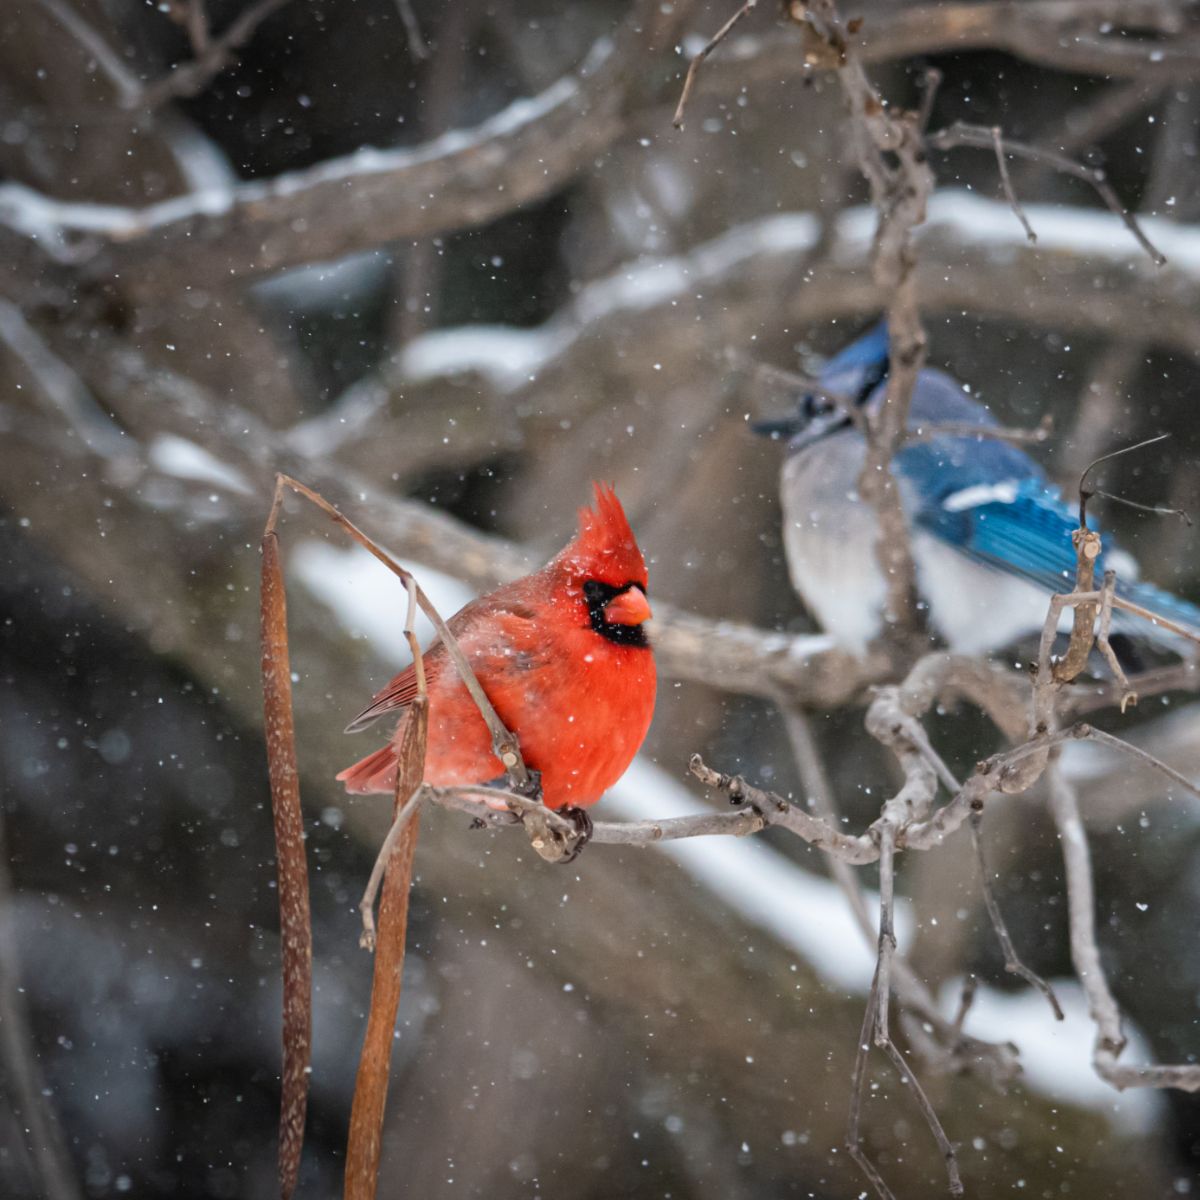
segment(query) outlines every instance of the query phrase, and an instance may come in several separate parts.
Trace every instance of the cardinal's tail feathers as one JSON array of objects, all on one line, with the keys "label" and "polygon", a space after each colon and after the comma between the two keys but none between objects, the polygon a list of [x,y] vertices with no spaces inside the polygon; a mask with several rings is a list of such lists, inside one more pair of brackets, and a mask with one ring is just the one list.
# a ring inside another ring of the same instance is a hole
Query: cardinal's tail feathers
[{"label": "cardinal's tail feathers", "polygon": [[335,778],[344,783],[347,792],[353,794],[390,793],[394,792],[397,767],[397,756],[395,747],[389,743],[341,772]]}]

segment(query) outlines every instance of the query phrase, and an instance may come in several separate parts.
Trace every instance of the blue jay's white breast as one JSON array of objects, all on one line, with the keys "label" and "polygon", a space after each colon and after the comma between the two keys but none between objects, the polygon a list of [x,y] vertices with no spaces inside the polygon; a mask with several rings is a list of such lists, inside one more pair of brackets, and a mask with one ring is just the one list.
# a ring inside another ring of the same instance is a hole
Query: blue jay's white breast
[{"label": "blue jay's white breast", "polygon": [[[846,484],[859,478],[865,449],[856,433],[828,437],[790,457],[783,466],[784,541],[792,584],[825,631],[847,649],[858,654],[881,632],[886,590],[876,555],[878,528],[874,512]],[[913,530],[912,547],[918,593],[928,606],[930,626],[957,652],[975,654],[997,649],[1042,626],[1047,612],[1048,594],[1029,582],[975,562],[956,549],[919,530]]]}]

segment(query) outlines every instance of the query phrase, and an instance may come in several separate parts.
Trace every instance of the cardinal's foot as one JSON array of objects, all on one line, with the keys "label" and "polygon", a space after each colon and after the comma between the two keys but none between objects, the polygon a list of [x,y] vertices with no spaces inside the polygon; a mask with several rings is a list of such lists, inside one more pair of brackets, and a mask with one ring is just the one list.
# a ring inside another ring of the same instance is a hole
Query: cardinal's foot
[{"label": "cardinal's foot", "polygon": [[590,841],[593,834],[594,826],[593,820],[586,809],[574,806],[565,806],[557,810],[558,815],[574,824],[576,832],[576,840],[572,853],[563,862],[570,862],[577,858],[584,846]]}]

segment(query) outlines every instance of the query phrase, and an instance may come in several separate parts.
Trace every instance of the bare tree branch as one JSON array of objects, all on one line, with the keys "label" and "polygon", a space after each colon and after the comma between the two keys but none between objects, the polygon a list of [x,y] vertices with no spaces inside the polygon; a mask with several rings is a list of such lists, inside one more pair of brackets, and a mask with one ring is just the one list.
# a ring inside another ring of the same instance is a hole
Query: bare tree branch
[{"label": "bare tree branch", "polygon": [[970,826],[971,834],[975,849],[982,892],[989,917],[1004,957],[1006,971],[1019,977],[1042,993],[1050,1006],[1056,1020],[1064,1021],[1064,1014],[1052,987],[1040,976],[1027,967],[1018,955],[997,900],[995,896],[982,838],[982,813],[976,812],[971,815]]},{"label": "bare tree branch", "polygon": [[409,52],[414,60],[422,61],[429,57],[430,51],[423,38],[420,26],[410,0],[396,0],[396,5],[404,27]]},{"label": "bare tree branch", "polygon": [[333,259],[364,247],[480,225],[553,192],[610,145],[623,127],[625,111],[654,57],[662,54],[690,7],[682,0],[667,10],[652,0],[638,0],[614,38],[599,41],[582,65],[535,97],[518,101],[470,131],[455,130],[419,147],[363,151],[267,182],[242,184],[229,196],[195,195],[139,210],[108,211],[108,227],[78,230],[88,243],[86,275],[97,280],[118,277],[143,299],[219,285],[309,262]]},{"label": "bare tree branch", "polygon": [[206,20],[202,34],[198,22],[189,23],[189,33],[195,50],[198,42],[201,48],[195,59],[178,64],[164,77],[141,88],[139,96],[126,101],[129,107],[143,106],[152,110],[171,100],[194,97],[203,91],[215,76],[227,69],[234,61],[235,51],[247,43],[263,22],[291,0],[257,0],[248,5],[230,24],[223,33],[214,37],[208,32]]},{"label": "bare tree branch", "polygon": [[1056,765],[1048,771],[1050,806],[1058,831],[1066,874],[1070,944],[1076,973],[1087,997],[1090,1014],[1097,1027],[1092,1059],[1097,1073],[1119,1090],[1129,1087],[1174,1088],[1200,1092],[1200,1064],[1132,1067],[1117,1061],[1126,1044],[1119,1010],[1105,975],[1096,938],[1093,876],[1087,838],[1079,813],[1076,795]]},{"label": "bare tree branch", "polygon": [[746,0],[702,48],[690,60],[684,83],[672,122],[676,129],[682,129],[685,109],[694,86],[697,74],[701,66],[713,51],[728,37],[739,22],[748,15],[757,6],[758,0]]},{"label": "bare tree branch", "polygon": [[[947,128],[928,135],[927,142],[930,147],[941,150],[949,150],[960,147],[991,148],[996,154],[1008,197],[1027,233],[1033,235],[1028,220],[1013,194],[1004,161],[1004,153],[1041,163],[1088,183],[1111,211],[1119,217],[1129,231],[1157,266],[1165,265],[1167,259],[1147,237],[1136,217],[1121,202],[1102,170],[1086,166],[1056,152],[1001,138],[999,130],[974,126],[960,121]],[[1031,236],[1030,241],[1036,241],[1036,236]]]},{"label": "bare tree branch", "polygon": [[116,89],[119,101],[124,107],[131,107],[136,104],[142,93],[142,85],[104,38],[67,0],[37,0],[42,8],[52,15],[95,60],[97,65]]},{"label": "bare tree branch", "polygon": [[885,629],[907,638],[919,625],[915,594],[915,575],[907,523],[890,463],[904,436],[913,389],[924,362],[926,342],[918,311],[914,230],[923,223],[935,180],[928,164],[917,115],[887,108],[848,43],[834,0],[820,0],[797,10],[838,60],[837,75],[849,107],[860,168],[869,185],[878,220],[872,258],[874,279],[886,306],[889,336],[889,367],[884,405],[871,418],[865,461],[857,484],[861,497],[875,509],[879,525],[876,553],[888,594],[883,616]]}]

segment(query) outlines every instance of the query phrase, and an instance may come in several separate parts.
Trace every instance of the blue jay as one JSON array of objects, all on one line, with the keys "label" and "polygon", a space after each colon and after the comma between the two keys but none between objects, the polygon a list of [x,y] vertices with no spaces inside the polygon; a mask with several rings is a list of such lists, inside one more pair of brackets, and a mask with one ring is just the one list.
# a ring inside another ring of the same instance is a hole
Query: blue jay
[{"label": "blue jay", "polygon": [[[930,626],[953,650],[972,655],[997,650],[1044,626],[1049,594],[1073,589],[1076,559],[1071,535],[1079,520],[1037,463],[1016,447],[984,436],[938,436],[904,445],[894,457],[893,468],[910,528],[918,594],[927,607]],[[785,548],[792,584],[825,631],[847,649],[859,654],[881,631],[886,589],[876,558],[877,525],[874,511],[856,495],[866,446],[845,405],[871,413],[884,401],[888,364],[888,331],[882,323],[838,353],[819,375],[819,390],[801,397],[794,418],[759,423],[757,431],[788,439],[781,483]],[[918,378],[910,409],[909,430],[949,423],[994,427],[996,419],[944,372],[924,368]],[[1109,567],[1117,572],[1117,593],[1174,621],[1200,629],[1200,609],[1138,580],[1136,562],[1106,540],[1096,576]],[[1181,639],[1148,623],[1116,614],[1112,628],[1178,650]]]}]

